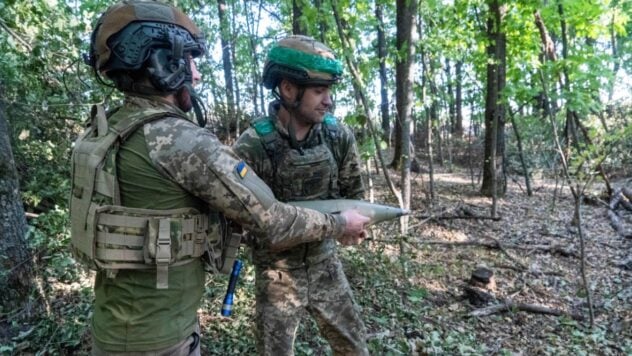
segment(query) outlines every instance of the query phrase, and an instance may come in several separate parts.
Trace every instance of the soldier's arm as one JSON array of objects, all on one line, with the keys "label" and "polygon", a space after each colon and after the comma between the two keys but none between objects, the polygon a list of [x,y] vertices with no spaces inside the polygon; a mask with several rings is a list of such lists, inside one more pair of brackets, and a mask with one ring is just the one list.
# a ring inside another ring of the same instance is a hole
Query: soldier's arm
[{"label": "soldier's arm", "polygon": [[355,138],[351,129],[344,125],[340,125],[340,133],[341,137],[338,141],[338,146],[336,149],[340,150],[339,155],[341,162],[339,162],[339,179],[341,195],[345,198],[352,199],[363,199],[364,195],[364,186],[361,175],[361,170],[360,161]]},{"label": "soldier's arm", "polygon": [[156,168],[192,194],[204,200],[214,209],[221,212],[244,227],[269,240],[267,242],[273,249],[285,249],[298,244],[315,241],[331,236],[338,238],[344,234],[345,220],[342,216],[325,214],[310,210],[298,208],[283,204],[275,200],[270,191],[268,195],[257,193],[256,185],[261,184],[268,188],[252,171],[250,167],[240,165],[241,161],[230,148],[220,143],[211,132],[184,120],[168,118],[145,125],[143,129],[149,154]]},{"label": "soldier's arm", "polygon": [[257,172],[260,176],[265,177],[265,175],[261,175],[268,169],[271,169],[268,164],[267,154],[259,136],[251,127],[241,134],[232,147],[235,153]]}]

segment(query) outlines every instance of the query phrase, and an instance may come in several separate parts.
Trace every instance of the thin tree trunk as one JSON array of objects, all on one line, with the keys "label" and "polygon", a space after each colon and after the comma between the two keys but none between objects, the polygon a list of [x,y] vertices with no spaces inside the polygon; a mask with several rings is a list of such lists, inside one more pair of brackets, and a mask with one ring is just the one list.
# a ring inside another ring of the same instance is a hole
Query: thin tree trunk
[{"label": "thin tree trunk", "polygon": [[610,41],[612,52],[613,65],[613,69],[612,78],[609,84],[608,93],[608,102],[606,106],[606,111],[609,116],[614,116],[614,106],[612,102],[614,93],[614,89],[617,75],[619,70],[620,64],[618,49],[617,39],[615,29],[616,11],[612,11],[612,18],[610,24]]},{"label": "thin tree trunk", "polygon": [[[396,43],[396,47],[399,54],[406,54],[396,61],[396,95],[397,117],[401,124],[402,151],[401,174],[402,200],[404,209],[410,209],[411,190],[410,173],[411,159],[410,155],[411,151],[410,146],[410,128],[412,120],[413,88],[414,75],[415,51],[414,43],[415,23],[417,12],[416,0],[397,0],[396,5],[397,10],[396,19],[397,26]],[[400,219],[400,226],[402,235],[408,234],[408,217],[405,216]],[[405,254],[405,246],[402,242],[400,245],[400,254]]]},{"label": "thin tree trunk", "polygon": [[369,104],[364,91],[365,86],[353,58],[353,48],[347,39],[340,17],[336,1],[332,0],[331,4],[338,34],[344,49],[344,57],[352,76],[354,89],[361,99],[363,111],[366,118],[366,123],[376,148],[376,153],[382,167],[382,171],[390,191],[397,200],[400,207],[403,207],[402,195],[397,189],[390,178],[379,144],[380,141],[372,124],[373,120]]},{"label": "thin tree trunk", "polygon": [[514,115],[510,112],[510,118],[513,129],[516,136],[517,143],[519,151],[519,154],[523,171],[528,196],[532,196],[532,191],[531,187],[528,167],[525,160],[521,137],[516,123]]},{"label": "thin tree trunk", "polygon": [[383,5],[380,1],[376,1],[375,8],[375,14],[377,22],[377,50],[379,65],[380,87],[380,91],[381,101],[380,105],[381,117],[381,125],[384,140],[390,145],[390,124],[389,109],[388,90],[387,92],[388,82],[386,68],[386,62],[387,52],[383,18]]},{"label": "thin tree trunk", "polygon": [[462,69],[463,65],[463,61],[459,60],[456,64],[456,97],[455,102],[456,114],[456,118],[454,132],[455,137],[459,138],[459,139],[463,137],[463,131],[464,133],[463,124],[462,99],[462,87],[463,71]]},{"label": "thin tree trunk", "polygon": [[367,184],[369,192],[369,202],[373,203],[374,201],[374,191],[372,175],[371,168],[371,159],[369,158],[365,160],[365,167],[367,174]]},{"label": "thin tree trunk", "polygon": [[[566,104],[566,127],[565,131],[566,147],[567,151],[570,152],[570,147],[574,142],[577,143],[578,141],[577,129],[573,113],[567,99]],[[564,60],[568,59],[568,42],[567,29],[564,11],[562,2],[558,0],[558,13],[560,17],[562,48],[562,55]],[[563,80],[562,85],[567,97],[570,96],[571,91],[570,86],[570,81],[567,66],[565,65],[562,70]]]},{"label": "thin tree trunk", "polygon": [[[250,65],[252,86],[252,103],[255,117],[259,117],[263,115],[259,109],[258,100],[258,88],[260,80],[259,67],[259,60],[256,46],[255,37],[257,33],[258,25],[255,25],[252,13],[248,4],[248,0],[244,0],[243,3],[245,11],[246,26],[248,33],[248,40],[251,58],[253,63]],[[260,0],[259,5],[258,19],[255,24],[260,23],[262,5]]]},{"label": "thin tree trunk", "polygon": [[583,230],[583,224],[581,212],[581,203],[583,199],[583,194],[579,191],[579,195],[575,197],[575,218],[577,222],[577,227],[580,240],[580,250],[581,254],[580,271],[582,279],[583,284],[585,289],[587,301],[589,309],[590,327],[593,328],[594,326],[594,314],[592,298],[592,291],[589,284],[587,275],[585,247],[585,240]]},{"label": "thin tree trunk", "polygon": [[225,84],[226,88],[226,101],[227,113],[226,124],[227,138],[231,138],[230,131],[230,126],[235,118],[234,111],[234,97],[233,74],[233,64],[231,60],[231,55],[230,50],[231,46],[230,41],[230,27],[227,18],[227,6],[225,0],[218,0],[217,7],[218,5],[218,13],[220,25],[220,40],[222,48],[222,58]]},{"label": "thin tree trunk", "polygon": [[435,199],[434,182],[433,148],[432,146],[433,144],[432,135],[432,123],[431,116],[428,112],[426,121],[427,141],[428,162],[429,170],[429,187],[431,202],[432,206]]},{"label": "thin tree trunk", "polygon": [[487,67],[487,87],[485,105],[485,148],[483,176],[483,182],[481,190],[482,194],[489,197],[502,196],[506,193],[506,179],[503,173],[504,159],[504,152],[505,104],[501,95],[505,85],[506,51],[506,39],[502,25],[506,10],[506,5],[500,5],[498,0],[492,0],[489,5],[489,10],[487,26],[487,33],[490,41],[487,47],[488,62]]},{"label": "thin tree trunk", "polygon": [[302,0],[292,0],[292,33],[295,35],[307,35],[306,29],[302,21],[302,4],[298,4]]},{"label": "thin tree trunk", "polygon": [[[239,81],[236,76],[236,71],[233,71],[233,78],[235,94],[235,135],[235,141],[240,135],[240,127],[241,107],[241,96],[239,84]],[[231,1],[231,36],[232,40],[230,41],[232,62],[235,66],[238,66],[238,63],[236,59],[236,50],[235,45],[236,39],[235,7],[235,3]]]}]

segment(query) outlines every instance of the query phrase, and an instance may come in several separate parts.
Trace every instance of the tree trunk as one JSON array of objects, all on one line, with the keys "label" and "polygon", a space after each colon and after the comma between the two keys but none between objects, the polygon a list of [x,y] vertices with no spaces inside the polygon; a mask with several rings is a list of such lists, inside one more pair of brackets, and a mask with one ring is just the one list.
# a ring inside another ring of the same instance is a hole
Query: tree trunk
[{"label": "tree trunk", "polygon": [[502,196],[506,193],[506,180],[503,169],[504,165],[505,142],[504,138],[505,120],[505,104],[502,98],[502,92],[505,86],[506,50],[506,37],[502,28],[502,22],[506,12],[506,5],[500,5],[498,0],[491,0],[489,6],[489,10],[487,26],[487,34],[490,41],[487,47],[488,62],[487,67],[487,85],[485,105],[485,147],[483,173],[482,194],[489,197]]},{"label": "tree trunk", "polygon": [[222,48],[222,58],[225,84],[226,88],[226,111],[227,117],[225,121],[226,123],[227,138],[231,138],[230,131],[230,127],[235,118],[234,111],[234,99],[233,76],[233,64],[231,59],[230,28],[227,18],[227,6],[225,0],[218,0],[218,13],[220,25],[220,40]]},{"label": "tree trunk", "polygon": [[[319,38],[320,42],[325,43],[326,43],[326,39],[325,36],[328,28],[327,23],[326,17],[328,14],[319,11],[318,16],[319,20],[318,24],[319,30]],[[323,1],[321,0],[314,0],[314,8],[317,9],[321,9],[323,5]]]},{"label": "tree trunk", "polygon": [[429,186],[431,205],[432,205],[435,199],[434,180],[433,148],[432,147],[433,143],[432,136],[432,122],[430,113],[428,112],[426,120],[427,142],[428,165],[429,169]]},{"label": "tree trunk", "polygon": [[377,22],[377,52],[379,64],[380,87],[381,101],[380,105],[381,113],[381,125],[384,140],[390,145],[390,129],[389,106],[388,92],[387,89],[388,84],[386,68],[386,62],[387,52],[383,18],[383,5],[380,1],[376,1],[375,13]]},{"label": "tree trunk", "polygon": [[[236,72],[232,72],[233,76],[235,99],[235,115],[234,119],[235,125],[235,133],[234,137],[236,141],[240,135],[240,117],[242,116],[241,107],[241,96],[239,82],[236,77]],[[232,39],[230,43],[231,49],[231,54],[232,62],[235,66],[239,66],[236,58],[236,50],[235,45],[236,41],[235,28],[236,30],[235,15],[235,3],[231,1],[231,37]]]},{"label": "tree trunk", "polygon": [[[570,146],[574,143],[578,143],[578,139],[577,128],[573,113],[567,99],[566,104],[566,113],[565,136],[566,149],[570,153]],[[562,54],[565,61],[568,57],[568,41],[566,21],[562,3],[558,0],[558,13],[560,17],[560,21],[562,45]],[[562,84],[566,97],[570,96],[570,80],[567,68],[565,64],[562,69],[563,79]]]},{"label": "tree trunk", "polygon": [[25,238],[27,227],[24,210],[19,193],[19,183],[10,143],[8,126],[2,108],[0,106],[0,252],[0,284],[3,292],[0,298],[0,309],[4,311],[12,310],[28,299],[33,279],[33,268]]},{"label": "tree trunk", "polygon": [[300,0],[292,0],[292,33],[295,35],[307,35],[307,32],[303,24],[302,19],[302,7],[300,3],[299,5]]},{"label": "tree trunk", "polygon": [[355,93],[358,95],[362,103],[362,109],[367,121],[366,122],[375,146],[378,159],[382,167],[382,171],[390,191],[397,200],[400,207],[403,207],[402,195],[397,189],[390,178],[381,150],[378,137],[372,123],[373,119],[365,91],[365,86],[363,82],[356,63],[353,59],[353,48],[346,36],[339,12],[338,6],[336,1],[332,0],[331,5],[337,31],[343,47],[345,49],[344,56],[346,62],[353,79],[352,81]]},{"label": "tree trunk", "polygon": [[519,155],[523,169],[523,173],[525,178],[525,182],[528,196],[532,196],[532,191],[530,181],[530,177],[528,167],[525,160],[521,137],[513,114],[510,113],[510,118],[511,122],[516,138],[519,151]]},{"label": "tree trunk", "polygon": [[[416,0],[397,0],[396,5],[397,10],[396,19],[397,24],[396,45],[398,52],[405,55],[398,59],[396,63],[396,103],[398,120],[401,124],[401,150],[402,152],[401,173],[402,200],[404,209],[410,209],[411,190],[410,173],[411,159],[410,155],[411,151],[410,144],[410,128],[412,120],[413,86],[415,66],[415,51],[414,42],[415,22],[417,14],[417,9]],[[408,231],[408,217],[406,216],[400,219],[401,225],[401,234],[406,235]],[[400,253],[404,253],[404,245],[400,245]]]},{"label": "tree trunk", "polygon": [[258,90],[261,76],[259,72],[259,68],[260,66],[255,39],[257,35],[257,24],[260,22],[262,5],[261,0],[259,3],[259,10],[256,23],[253,18],[253,14],[248,7],[248,1],[244,0],[246,27],[248,32],[248,36],[250,55],[251,56],[253,65],[250,66],[251,71],[252,89],[252,103],[255,117],[259,117],[266,114],[259,110],[258,99]]},{"label": "tree trunk", "polygon": [[445,61],[446,86],[447,92],[447,99],[449,118],[449,128],[448,132],[451,134],[454,134],[456,130],[456,105],[455,94],[453,84],[452,71],[450,59],[446,58]]},{"label": "tree trunk", "polygon": [[458,138],[462,138],[464,133],[463,124],[462,98],[462,90],[463,68],[463,61],[459,60],[456,64],[455,71],[456,69],[456,96],[455,100],[456,114],[456,118],[454,130],[454,135]]}]

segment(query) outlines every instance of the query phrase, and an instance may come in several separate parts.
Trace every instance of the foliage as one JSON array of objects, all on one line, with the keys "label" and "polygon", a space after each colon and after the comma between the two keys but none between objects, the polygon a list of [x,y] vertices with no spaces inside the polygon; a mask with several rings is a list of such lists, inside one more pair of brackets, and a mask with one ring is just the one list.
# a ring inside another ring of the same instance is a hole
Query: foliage
[{"label": "foliage", "polygon": [[[20,178],[21,192],[27,211],[40,215],[30,221],[28,241],[37,269],[37,286],[30,299],[31,310],[2,311],[0,322],[0,354],[42,353],[79,353],[85,345],[93,297],[86,274],[76,266],[69,251],[68,206],[71,147],[93,103],[102,102],[110,105],[121,97],[99,84],[81,62],[95,18],[114,0],[67,1],[63,0],[0,1],[0,103],[8,118],[13,149]],[[554,173],[559,164],[553,144],[553,127],[534,101],[543,91],[542,72],[551,102],[557,107],[553,118],[561,136],[566,119],[566,108],[574,111],[588,132],[593,144],[583,139],[570,149],[574,178],[589,179],[595,175],[595,165],[601,161],[610,175],[630,176],[632,164],[632,134],[629,77],[632,72],[632,1],[563,0],[547,2],[529,1],[505,2],[508,10],[504,28],[508,41],[507,87],[502,97],[514,113],[522,137],[526,160],[531,172]],[[410,276],[448,273],[443,267],[429,269],[412,255],[398,256],[384,247],[345,249],[341,253],[369,330],[371,353],[380,354],[410,353],[414,347],[432,354],[484,354],[492,351],[478,340],[473,330],[455,330],[427,321],[434,305],[428,300],[436,295]],[[487,59],[485,30],[487,6],[485,0],[422,1],[418,12],[420,39],[414,44],[428,56],[418,70],[414,88],[417,117],[423,117],[433,101],[439,105],[439,131],[449,126],[449,107],[454,98],[455,77],[446,73],[447,64],[463,63],[464,116],[469,124],[481,124]],[[173,0],[175,4],[191,14],[207,35],[210,53],[199,65],[205,79],[199,89],[210,108],[209,113],[219,130],[230,132],[235,124],[226,121],[226,96],[218,34],[221,29],[230,33],[235,69],[235,81],[241,89],[240,107],[241,119],[263,114],[269,94],[260,88],[260,74],[267,48],[274,40],[291,33],[292,1],[245,1],[227,0],[229,29],[220,27],[215,1]],[[302,8],[301,22],[312,36],[323,39],[342,59],[345,52],[357,61],[372,111],[378,112],[379,96],[374,10],[375,2],[366,0],[323,0],[319,9],[314,1],[298,0]],[[227,283],[225,278],[209,278],[203,308],[206,328],[204,351],[213,354],[254,353],[252,316],[254,285],[252,266],[243,271],[234,317],[229,320],[216,317]],[[359,115],[348,66],[341,84],[334,89],[338,115],[356,129],[362,158],[369,159],[376,151],[364,129],[367,118]],[[551,334],[548,353],[577,352],[609,345],[603,327],[590,331],[570,322],[563,325],[564,332],[573,336],[570,347],[567,339]],[[378,0],[384,7],[384,21],[388,49],[387,64],[389,96],[394,97],[395,29],[395,2]],[[302,323],[296,354],[305,355],[329,352],[326,342],[318,336],[313,321]],[[556,61],[545,61],[541,55],[541,42],[532,14],[538,9],[555,43]],[[513,133],[508,132],[507,172],[522,172]],[[331,13],[334,6],[339,9],[350,46],[343,46]],[[423,65],[433,66],[431,78],[437,89],[436,95],[422,85]],[[561,42],[561,20],[567,22],[569,46],[567,58],[563,58]],[[624,95],[610,100],[615,83]],[[622,353],[632,353],[632,344],[626,340]],[[568,90],[563,88],[565,72],[569,81]],[[564,17],[559,12],[558,3],[564,7]]]},{"label": "foliage", "polygon": [[[0,317],[0,328],[3,332],[0,342],[0,353],[17,354],[36,351],[40,354],[67,354],[85,347],[85,338],[88,334],[90,320],[92,312],[93,291],[84,271],[76,263],[70,252],[69,243],[70,237],[67,229],[68,221],[68,211],[57,208],[38,216],[32,223],[27,237],[28,247],[32,251],[37,273],[37,288],[33,290],[24,310],[9,311]],[[8,339],[4,339],[8,335],[12,336]]]}]

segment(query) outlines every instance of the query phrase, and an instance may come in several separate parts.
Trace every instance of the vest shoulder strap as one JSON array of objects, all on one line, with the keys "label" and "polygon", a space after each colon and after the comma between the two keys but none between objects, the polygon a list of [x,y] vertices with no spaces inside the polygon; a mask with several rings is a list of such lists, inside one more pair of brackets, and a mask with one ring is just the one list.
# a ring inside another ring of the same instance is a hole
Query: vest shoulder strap
[{"label": "vest shoulder strap", "polygon": [[277,166],[277,161],[279,158],[279,146],[278,144],[280,136],[274,124],[273,117],[266,117],[255,119],[251,124],[256,132],[259,136],[269,159],[272,165],[273,172],[276,172]]},{"label": "vest shoulder strap", "polygon": [[[276,161],[279,157],[279,147],[278,142],[280,136],[276,129],[273,118],[269,116],[252,120],[251,125],[260,137],[265,150],[272,164],[273,171],[276,172]],[[334,115],[326,114],[322,126],[322,133],[327,146],[334,156],[337,163],[340,164],[338,155],[335,147],[339,138],[339,128],[337,120]]]}]

